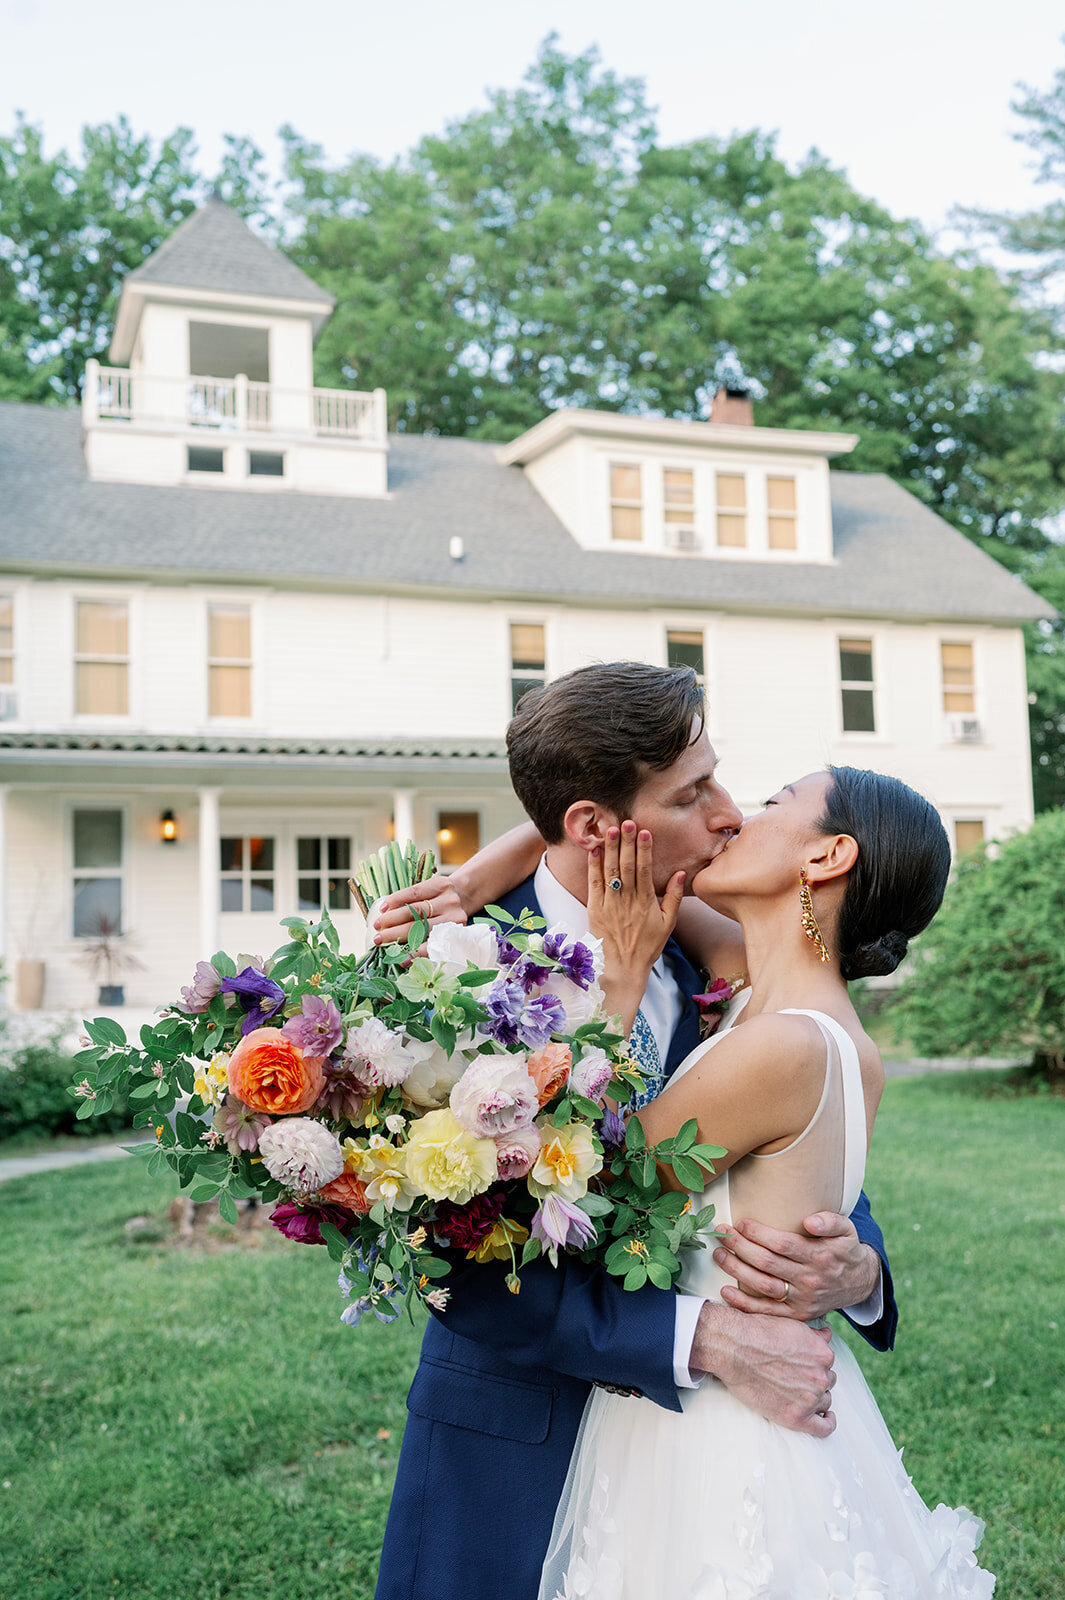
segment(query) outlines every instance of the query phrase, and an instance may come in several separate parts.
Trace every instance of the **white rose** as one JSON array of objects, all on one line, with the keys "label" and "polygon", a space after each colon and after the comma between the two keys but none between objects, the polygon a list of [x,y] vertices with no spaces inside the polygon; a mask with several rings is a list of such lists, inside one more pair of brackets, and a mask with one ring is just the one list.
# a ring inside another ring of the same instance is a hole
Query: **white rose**
[{"label": "white rose", "polygon": [[427,956],[433,963],[442,967],[444,976],[453,977],[464,973],[471,963],[480,970],[496,971],[499,966],[498,945],[494,926],[486,923],[459,924],[455,923],[444,923],[431,927],[427,941]]}]

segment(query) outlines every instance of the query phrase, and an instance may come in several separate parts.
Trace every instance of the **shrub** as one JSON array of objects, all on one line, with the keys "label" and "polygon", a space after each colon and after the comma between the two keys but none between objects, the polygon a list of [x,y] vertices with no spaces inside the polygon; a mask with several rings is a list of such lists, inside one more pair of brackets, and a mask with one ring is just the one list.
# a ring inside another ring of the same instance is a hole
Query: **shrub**
[{"label": "shrub", "polygon": [[60,1134],[91,1135],[130,1128],[133,1112],[124,1098],[118,1096],[111,1111],[90,1121],[76,1121],[79,1102],[68,1093],[74,1072],[70,1057],[61,1050],[64,1027],[53,1019],[0,1015],[0,1140],[22,1135],[39,1137]]},{"label": "shrub", "polygon": [[915,967],[893,1008],[894,1018],[922,1054],[1015,1052],[1030,1048],[1037,1064],[1053,1074],[1065,1073],[1065,810],[1042,814],[1027,832],[961,859],[940,914],[923,936]]}]

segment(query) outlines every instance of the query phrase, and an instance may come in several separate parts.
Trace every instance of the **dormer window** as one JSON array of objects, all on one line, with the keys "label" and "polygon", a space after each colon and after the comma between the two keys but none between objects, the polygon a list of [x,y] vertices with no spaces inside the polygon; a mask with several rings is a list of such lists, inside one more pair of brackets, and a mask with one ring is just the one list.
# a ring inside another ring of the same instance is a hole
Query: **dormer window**
[{"label": "dormer window", "polygon": [[768,543],[770,550],[794,550],[798,549],[796,482],[795,477],[769,476],[767,480]]},{"label": "dormer window", "polygon": [[663,476],[664,519],[667,545],[670,549],[693,551],[698,547],[695,520],[694,472],[689,469],[665,469]]},{"label": "dormer window", "polygon": [[640,465],[616,464],[610,466],[611,508],[611,536],[615,541],[641,542],[643,537],[643,512],[642,475]]},{"label": "dormer window", "polygon": [[747,507],[746,482],[744,474],[718,473],[716,477],[717,521],[717,542],[719,547],[734,548],[745,548],[747,544]]}]

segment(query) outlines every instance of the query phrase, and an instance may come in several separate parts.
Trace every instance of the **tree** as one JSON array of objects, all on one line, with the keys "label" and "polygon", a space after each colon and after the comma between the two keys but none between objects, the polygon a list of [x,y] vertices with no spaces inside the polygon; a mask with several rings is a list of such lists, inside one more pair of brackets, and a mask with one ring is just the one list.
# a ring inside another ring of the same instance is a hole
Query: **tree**
[{"label": "tree", "polygon": [[920,1052],[931,1054],[1014,1052],[1018,1045],[1032,1050],[1037,1066],[1065,1078],[1065,811],[1055,810],[1038,817],[1030,829],[989,850],[983,847],[960,860],[940,914],[921,939],[915,966],[892,1010]]}]

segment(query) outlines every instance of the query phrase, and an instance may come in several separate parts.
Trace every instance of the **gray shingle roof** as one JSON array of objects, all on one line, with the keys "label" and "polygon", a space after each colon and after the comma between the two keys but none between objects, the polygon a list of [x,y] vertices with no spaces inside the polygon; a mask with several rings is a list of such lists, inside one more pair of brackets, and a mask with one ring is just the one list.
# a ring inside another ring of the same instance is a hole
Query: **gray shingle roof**
[{"label": "gray shingle roof", "polygon": [[[517,468],[500,465],[495,446],[476,441],[402,435],[390,440],[389,498],[379,500],[89,482],[80,445],[80,415],[73,410],[0,402],[0,565],[25,571],[241,582],[260,580],[312,588],[401,590],[463,597],[512,596],[595,605],[839,615],[1013,621],[1054,614],[1046,603],[885,475],[831,473],[836,560],[832,565],[583,551]],[[459,563],[448,558],[449,538],[461,535],[467,554]]]},{"label": "gray shingle roof", "polygon": [[254,756],[284,762],[318,759],[353,762],[362,765],[453,761],[506,770],[506,747],[502,741],[467,739],[299,739],[250,735],[160,735],[148,734],[43,732],[17,733],[0,728],[0,762],[8,752],[105,752],[109,754],[190,755],[201,757]]},{"label": "gray shingle roof", "polygon": [[254,233],[234,210],[218,200],[211,199],[184,220],[152,255],[126,277],[127,284],[154,284],[318,302],[332,308],[333,298],[282,254]]}]

